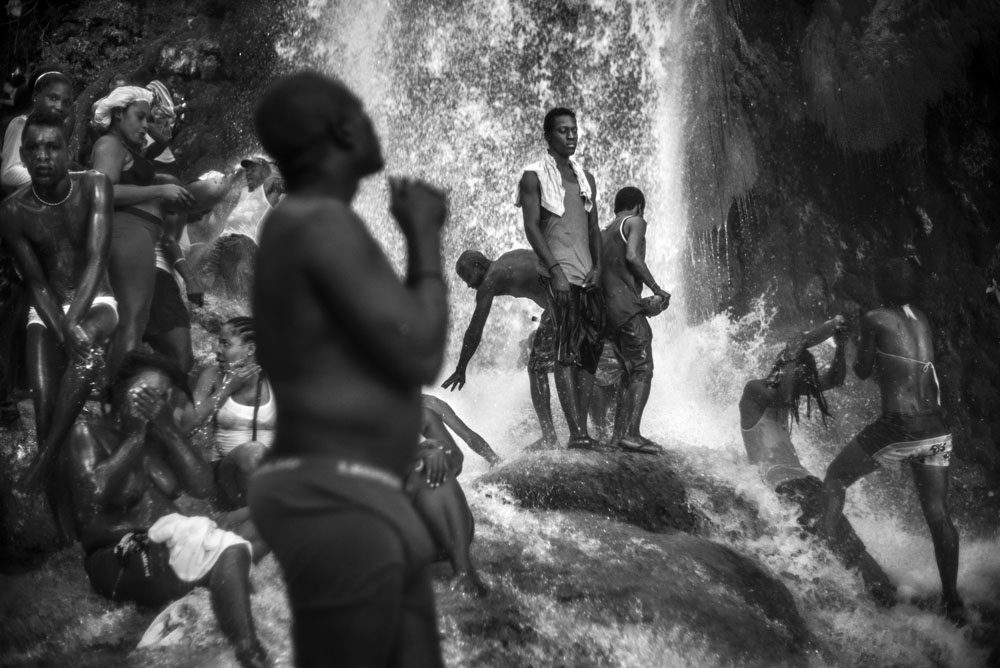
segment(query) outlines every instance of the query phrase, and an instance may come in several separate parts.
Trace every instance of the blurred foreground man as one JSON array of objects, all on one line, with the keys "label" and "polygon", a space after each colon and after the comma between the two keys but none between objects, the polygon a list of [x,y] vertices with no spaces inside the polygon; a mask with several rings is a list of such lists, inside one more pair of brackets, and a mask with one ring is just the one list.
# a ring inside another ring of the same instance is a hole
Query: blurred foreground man
[{"label": "blurred foreground man", "polygon": [[414,458],[422,421],[421,386],[434,381],[442,362],[446,332],[446,294],[441,272],[440,231],[446,217],[445,195],[420,182],[391,179],[391,211],[407,241],[410,261],[403,284],[351,205],[362,178],[383,169],[382,151],[370,120],[357,97],[341,83],[308,71],[279,80],[265,95],[256,109],[255,124],[262,146],[275,159],[287,183],[287,195],[270,214],[262,230],[253,297],[259,360],[273,386],[278,412],[276,442],[250,484],[249,503],[255,524],[282,566],[290,597],[296,665],[301,666],[442,666],[432,592],[427,569],[433,550],[429,534],[403,491],[403,479]]}]

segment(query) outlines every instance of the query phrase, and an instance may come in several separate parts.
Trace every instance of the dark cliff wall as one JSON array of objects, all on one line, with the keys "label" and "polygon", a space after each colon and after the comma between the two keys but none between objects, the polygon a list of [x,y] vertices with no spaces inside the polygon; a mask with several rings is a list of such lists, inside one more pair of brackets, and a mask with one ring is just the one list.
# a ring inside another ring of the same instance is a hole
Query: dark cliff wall
[{"label": "dark cliff wall", "polygon": [[142,0],[91,0],[87,2],[40,1],[8,31],[16,29],[18,39],[39,45],[31,55],[38,64],[54,64],[74,78],[77,92],[75,146],[82,140],[90,107],[104,92],[113,74],[140,72],[163,79],[188,102],[187,120],[179,130],[172,147],[186,179],[208,170],[232,166],[236,158],[255,145],[250,119],[254,100],[279,67],[274,40],[285,32],[282,3],[268,3],[257,0],[176,0],[169,2],[149,2]]},{"label": "dark cliff wall", "polygon": [[[1000,96],[1000,7],[993,2],[966,1],[770,0],[751,3],[718,2],[701,21],[694,59],[702,74],[694,78],[691,101],[711,110],[693,125],[689,175],[693,220],[688,275],[706,288],[695,296],[697,318],[725,309],[739,317],[761,296],[776,310],[778,326],[817,320],[836,312],[852,314],[878,305],[873,286],[875,271],[888,256],[910,256],[922,269],[922,294],[917,303],[927,311],[935,327],[937,364],[960,458],[1000,474],[1000,296],[992,289],[1000,277]],[[705,152],[716,157],[706,167]]]}]

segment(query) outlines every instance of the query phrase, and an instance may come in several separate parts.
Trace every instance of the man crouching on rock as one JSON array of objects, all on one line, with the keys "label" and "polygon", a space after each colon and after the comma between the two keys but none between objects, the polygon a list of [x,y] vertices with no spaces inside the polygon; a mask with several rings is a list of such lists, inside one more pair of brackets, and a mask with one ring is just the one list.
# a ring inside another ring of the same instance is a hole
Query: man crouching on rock
[{"label": "man crouching on rock", "polygon": [[263,222],[253,296],[259,362],[269,377],[277,405],[276,439],[263,464],[249,481],[249,505],[254,522],[281,565],[290,601],[295,662],[300,666],[441,666],[442,660],[428,566],[433,550],[430,536],[403,490],[403,479],[414,459],[422,421],[421,386],[434,381],[442,363],[446,334],[446,293],[441,270],[440,231],[446,217],[445,195],[422,183],[398,179],[391,180],[390,209],[408,243],[408,273],[404,285],[351,204],[362,179],[383,169],[381,146],[360,100],[340,82],[305,71],[277,82],[263,97],[255,113],[255,125],[263,148],[275,158],[287,184],[287,194]]},{"label": "man crouching on rock", "polygon": [[112,390],[112,414],[79,423],[69,437],[69,467],[74,508],[86,556],[83,564],[94,590],[115,601],[130,601],[146,606],[161,606],[183,596],[197,585],[210,588],[212,605],[222,631],[232,643],[242,667],[263,667],[271,664],[258,639],[251,614],[249,572],[252,554],[250,543],[238,535],[218,528],[209,518],[181,516],[173,501],[184,491],[196,497],[206,497],[212,489],[212,473],[209,464],[176,424],[171,411],[173,394],[178,388],[187,393],[185,373],[164,357],[133,351],[125,359]]}]

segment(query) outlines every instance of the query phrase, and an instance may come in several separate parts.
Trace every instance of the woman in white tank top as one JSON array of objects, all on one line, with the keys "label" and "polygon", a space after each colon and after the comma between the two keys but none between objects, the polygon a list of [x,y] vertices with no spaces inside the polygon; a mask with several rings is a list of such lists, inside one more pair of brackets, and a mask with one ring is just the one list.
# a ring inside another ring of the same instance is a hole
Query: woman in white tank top
[{"label": "woman in white tank top", "polygon": [[194,414],[189,423],[193,431],[210,420],[214,428],[212,458],[220,499],[226,506],[241,507],[246,505],[247,480],[274,440],[276,417],[275,401],[270,386],[256,360],[255,329],[253,319],[248,317],[235,317],[226,322],[221,329],[216,347],[216,364],[207,366],[201,373],[194,390]]}]

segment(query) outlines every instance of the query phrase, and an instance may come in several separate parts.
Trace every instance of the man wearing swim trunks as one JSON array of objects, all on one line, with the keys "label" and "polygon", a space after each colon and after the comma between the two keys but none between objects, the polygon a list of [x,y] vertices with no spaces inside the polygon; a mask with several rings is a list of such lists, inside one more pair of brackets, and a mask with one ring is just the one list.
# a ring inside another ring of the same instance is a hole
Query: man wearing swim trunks
[{"label": "man wearing swim trunks", "polygon": [[68,148],[61,114],[44,110],[32,113],[24,123],[20,155],[32,181],[0,204],[0,235],[30,290],[33,307],[29,312],[27,334],[29,381],[34,403],[39,451],[21,482],[30,489],[45,487],[54,516],[60,544],[69,544],[74,533],[64,486],[52,473],[60,448],[102,370],[98,363],[105,344],[117,324],[116,306],[107,278],[113,191],[107,177],[97,172],[70,173]]},{"label": "man wearing swim trunks", "polygon": [[[466,381],[466,367],[478,348],[495,296],[507,296],[529,299],[544,310],[548,308],[548,294],[539,279],[537,271],[538,258],[532,250],[517,249],[503,254],[493,261],[478,251],[468,250],[462,253],[456,264],[456,272],[469,288],[476,289],[476,307],[463,339],[463,346],[454,373],[442,383],[442,388],[462,390]],[[529,384],[532,403],[542,431],[542,437],[528,448],[543,445],[551,448],[556,446],[556,434],[551,412],[548,373],[553,370],[554,362],[553,327],[551,318],[546,310],[534,335],[528,362]]]},{"label": "man wearing swim trunks", "polygon": [[434,381],[441,365],[446,337],[446,293],[441,271],[440,234],[446,215],[446,196],[422,182],[390,179],[390,209],[409,245],[407,279],[403,283],[351,205],[362,179],[384,168],[379,141],[359,99],[342,83],[309,71],[281,79],[263,95],[255,113],[255,126],[263,148],[275,159],[287,182],[287,194],[263,222],[253,295],[258,361],[268,375],[277,405],[276,439],[266,458],[249,483],[249,508],[259,531],[281,564],[289,595],[297,666],[441,666],[442,659],[428,565],[434,549],[429,534],[403,490],[403,480],[414,460],[422,422],[421,387]]},{"label": "man wearing swim trunks", "polygon": [[662,301],[665,309],[671,295],[657,284],[645,262],[646,243],[645,199],[640,189],[630,186],[620,189],[614,200],[615,220],[602,231],[602,271],[600,280],[607,316],[606,331],[625,376],[624,385],[619,395],[612,444],[626,450],[648,454],[661,454],[663,448],[640,434],[641,419],[650,394],[653,371],[652,334],[641,297],[643,285],[648,286]]},{"label": "man wearing swim trunks", "polygon": [[877,362],[883,415],[851,441],[828,467],[824,482],[825,506],[822,529],[826,536],[831,537],[844,505],[847,488],[882,464],[890,462],[910,463],[922,509],[930,530],[942,585],[945,616],[957,623],[965,622],[964,604],[957,591],[957,575],[959,559],[959,539],[947,506],[948,466],[952,448],[951,436],[943,420],[939,386],[935,369],[932,333],[926,314],[910,304],[916,293],[917,272],[909,260],[891,259],[879,271],[879,292],[886,306],[866,312],[861,318],[861,335],[854,370],[860,379],[870,378]]},{"label": "man wearing swim trunks", "polygon": [[127,354],[112,390],[112,414],[77,424],[67,442],[70,485],[85,555],[84,566],[93,589],[107,598],[156,608],[183,596],[197,585],[210,588],[212,605],[221,629],[233,645],[240,664],[246,668],[270,666],[268,656],[257,638],[250,606],[249,574],[253,550],[260,556],[264,553],[237,534],[223,530],[207,517],[185,517],[173,502],[183,492],[202,499],[213,489],[211,468],[197,447],[184,435],[172,416],[173,394],[179,390],[188,394],[185,372],[164,357],[134,351]]},{"label": "man wearing swim trunks", "polygon": [[[844,318],[838,316],[795,339],[785,347],[767,377],[748,381],[739,402],[742,438],[750,464],[757,465],[762,481],[780,497],[799,506],[803,510],[797,522],[808,532],[817,534],[823,508],[823,483],[801,464],[791,439],[792,417],[798,422],[800,397],[807,397],[807,414],[811,412],[811,403],[814,399],[824,422],[829,415],[824,395],[825,391],[842,385],[846,374]],[[869,553],[846,517],[840,515],[834,538],[825,542],[846,568],[858,568],[867,589],[879,604],[889,607],[895,604],[895,589],[882,569]],[[818,372],[815,359],[808,349],[831,337],[835,338],[836,350],[829,368],[822,375]]]},{"label": "man wearing swim trunks", "polygon": [[597,196],[595,178],[574,159],[578,137],[575,112],[565,108],[553,108],[546,115],[542,127],[549,148],[541,160],[526,167],[520,180],[518,202],[522,209],[525,232],[529,243],[539,259],[538,272],[548,295],[548,310],[554,321],[556,348],[555,378],[557,391],[570,431],[570,448],[594,449],[598,444],[587,433],[587,420],[594,375],[602,349],[603,307],[598,287],[601,270],[601,236],[594,204]]}]

